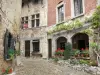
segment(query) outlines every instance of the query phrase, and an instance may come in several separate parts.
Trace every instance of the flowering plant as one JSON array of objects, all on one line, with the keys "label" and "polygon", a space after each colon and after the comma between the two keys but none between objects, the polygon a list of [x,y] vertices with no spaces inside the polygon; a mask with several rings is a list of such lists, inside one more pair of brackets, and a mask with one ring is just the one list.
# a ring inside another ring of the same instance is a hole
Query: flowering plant
[{"label": "flowering plant", "polygon": [[60,56],[58,55],[63,56],[64,54],[64,50],[59,48],[55,51],[55,55],[57,55]]},{"label": "flowering plant", "polygon": [[13,70],[11,67],[9,67],[6,69],[2,68],[2,73],[3,75],[7,74],[11,74]]}]

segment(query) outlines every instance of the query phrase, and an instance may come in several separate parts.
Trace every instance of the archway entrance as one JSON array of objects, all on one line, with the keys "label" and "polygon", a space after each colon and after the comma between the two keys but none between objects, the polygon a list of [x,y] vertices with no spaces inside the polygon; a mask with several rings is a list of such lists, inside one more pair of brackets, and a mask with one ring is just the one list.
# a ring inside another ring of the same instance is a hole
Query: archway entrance
[{"label": "archway entrance", "polygon": [[72,38],[72,47],[75,49],[80,49],[78,50],[89,48],[89,38],[87,34],[83,33],[77,33],[79,34],[75,34]]},{"label": "archway entrance", "polygon": [[57,49],[60,48],[60,49],[64,49],[65,51],[65,43],[67,43],[67,39],[64,37],[59,37],[57,40]]}]

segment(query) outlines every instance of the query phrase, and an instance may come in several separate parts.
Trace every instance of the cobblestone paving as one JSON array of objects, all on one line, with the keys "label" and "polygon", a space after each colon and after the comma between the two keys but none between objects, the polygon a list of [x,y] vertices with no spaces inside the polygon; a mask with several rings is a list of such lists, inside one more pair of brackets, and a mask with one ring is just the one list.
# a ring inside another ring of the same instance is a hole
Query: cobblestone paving
[{"label": "cobblestone paving", "polygon": [[88,74],[84,72],[73,70],[72,68],[65,66],[65,67],[57,65],[53,63],[51,63],[44,59],[40,58],[23,58],[25,57],[21,58],[22,60],[20,61],[22,61],[24,65],[19,67],[16,67],[16,75],[91,75],[89,74]]}]

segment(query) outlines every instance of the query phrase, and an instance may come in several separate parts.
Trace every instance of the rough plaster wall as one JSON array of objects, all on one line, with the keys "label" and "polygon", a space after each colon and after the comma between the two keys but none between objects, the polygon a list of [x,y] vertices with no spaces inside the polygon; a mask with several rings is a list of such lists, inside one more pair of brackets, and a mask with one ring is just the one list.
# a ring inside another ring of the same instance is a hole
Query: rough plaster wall
[{"label": "rough plaster wall", "polygon": [[4,54],[3,56],[4,52],[4,45],[3,47],[4,36],[6,29],[6,28],[10,30],[9,31],[13,32],[12,31],[13,29],[12,28],[13,22],[14,24],[14,19],[15,19],[17,24],[19,24],[20,17],[21,11],[21,7],[20,3],[21,5],[21,0],[1,0],[3,1],[0,0],[1,1],[1,5],[0,14],[2,17],[2,24],[0,26],[0,69],[4,67],[8,67],[7,66],[9,63],[5,61],[4,60]]},{"label": "rough plaster wall", "polygon": [[[21,50],[23,56],[25,56],[25,45],[24,47],[25,43],[24,41],[26,40],[30,40],[30,41],[38,39],[40,40],[40,53],[42,53],[43,57],[43,58],[47,58],[48,56],[48,51],[47,36],[46,30],[47,22],[47,0],[42,0],[44,1],[43,4],[44,5],[39,4],[35,4],[29,3],[28,7],[26,4],[22,9],[21,13],[21,17],[23,17],[28,16],[29,18],[29,23],[28,21],[29,29],[25,29],[21,31],[20,40],[24,40],[22,41],[21,42],[21,48],[22,52]],[[35,14],[39,13],[40,13],[40,27],[37,28],[33,27],[35,28],[31,28],[31,15]],[[30,51],[31,51],[30,54],[32,51],[32,47]]]},{"label": "rough plaster wall", "polygon": [[3,15],[5,15],[4,19],[6,17],[8,21],[7,23],[6,21],[7,25],[6,27],[11,31],[12,31],[12,26],[14,22],[14,20],[17,24],[21,24],[20,23],[21,9],[21,0],[2,0],[2,9],[5,14]]},{"label": "rough plaster wall", "polygon": [[40,26],[47,26],[47,0],[44,0],[43,4],[37,4],[29,3],[29,4],[22,7],[22,12],[21,17],[23,17],[28,16],[29,18],[29,25],[28,23],[30,29],[31,27],[31,15],[35,14],[40,13]]},{"label": "rough plaster wall", "polygon": [[[25,56],[25,40],[30,40],[30,41],[38,39],[40,40],[40,52],[43,56],[43,58],[47,58],[48,56],[48,47],[47,40],[46,27],[42,27],[40,28],[26,29],[22,30],[21,33],[20,37],[21,43],[20,48],[21,46],[21,55],[24,56]],[[31,47],[31,51],[30,49],[31,52],[30,53],[33,51]],[[26,35],[27,35],[27,36],[26,37]]]}]

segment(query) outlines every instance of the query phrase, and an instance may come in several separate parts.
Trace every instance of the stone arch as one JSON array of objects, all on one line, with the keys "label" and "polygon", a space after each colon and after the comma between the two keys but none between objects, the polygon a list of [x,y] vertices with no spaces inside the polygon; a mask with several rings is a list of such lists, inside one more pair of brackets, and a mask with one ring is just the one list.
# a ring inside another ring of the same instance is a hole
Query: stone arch
[{"label": "stone arch", "polygon": [[58,37],[56,40],[57,49],[60,48],[60,49],[64,49],[65,51],[65,43],[67,43],[67,39],[65,37],[61,36],[62,37]]},{"label": "stone arch", "polygon": [[89,36],[85,33],[76,33],[76,34],[72,36],[72,47],[75,49],[77,49],[81,50],[82,48],[84,48],[82,49],[89,48]]}]

